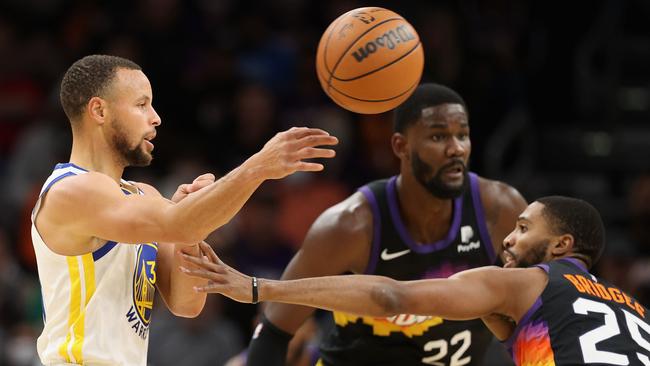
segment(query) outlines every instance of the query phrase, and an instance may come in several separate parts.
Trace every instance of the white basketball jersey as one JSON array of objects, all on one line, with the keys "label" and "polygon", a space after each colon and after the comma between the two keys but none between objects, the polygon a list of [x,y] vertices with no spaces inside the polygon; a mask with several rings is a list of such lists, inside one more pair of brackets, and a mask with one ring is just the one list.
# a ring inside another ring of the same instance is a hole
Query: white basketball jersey
[{"label": "white basketball jersey", "polygon": [[[123,244],[110,241],[94,252],[77,256],[66,256],[53,253],[44,242],[34,224],[41,201],[50,188],[60,180],[72,175],[83,174],[87,171],[70,163],[57,165],[43,187],[33,212],[31,234],[36,257],[44,304],[44,329],[37,342],[38,353],[42,363],[46,365],[73,364],[96,365],[146,365],[149,327],[155,290],[157,243]],[[125,194],[143,194],[136,187],[122,180],[122,189]]]}]

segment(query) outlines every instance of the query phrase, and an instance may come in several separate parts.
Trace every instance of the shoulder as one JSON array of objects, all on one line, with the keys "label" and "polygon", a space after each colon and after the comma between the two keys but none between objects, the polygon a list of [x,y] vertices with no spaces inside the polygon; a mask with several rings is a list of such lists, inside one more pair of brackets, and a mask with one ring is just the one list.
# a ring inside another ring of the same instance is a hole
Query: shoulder
[{"label": "shoulder", "polygon": [[314,223],[313,228],[324,230],[340,232],[342,234],[351,234],[364,232],[368,226],[372,224],[372,211],[368,202],[363,194],[359,192],[355,192],[346,199],[324,211]]},{"label": "shoulder", "polygon": [[95,172],[89,172],[82,174],[70,176],[57,182],[42,197],[42,201],[37,215],[34,219],[34,223],[37,227],[41,236],[50,249],[60,254],[71,255],[88,252],[92,249],[89,245],[95,243],[88,240],[95,235],[88,232],[87,223],[97,218],[97,213],[121,195],[119,185],[109,177],[103,174]]},{"label": "shoulder", "polygon": [[518,190],[507,183],[478,176],[479,187],[483,204],[487,206],[495,205],[500,206],[516,204],[525,205],[526,201]]},{"label": "shoulder", "polygon": [[518,215],[527,207],[527,202],[517,189],[503,182],[478,176],[478,180],[482,204],[488,216],[496,220],[501,212],[505,210],[512,215]]},{"label": "shoulder", "polygon": [[356,192],[343,201],[331,207],[322,213],[312,225],[307,234],[299,253],[301,257],[310,258],[317,260],[328,258],[330,266],[340,272],[349,271],[360,273],[365,270],[370,252],[370,244],[372,240],[373,221],[371,208],[362,193]]},{"label": "shoulder", "polygon": [[96,197],[102,193],[109,194],[112,192],[119,192],[119,185],[108,176],[104,174],[96,172],[87,172],[89,173],[80,174],[68,177],[58,182],[51,187],[47,194],[47,201],[61,200],[63,202],[75,202],[75,199],[82,199],[85,203],[90,198]]}]

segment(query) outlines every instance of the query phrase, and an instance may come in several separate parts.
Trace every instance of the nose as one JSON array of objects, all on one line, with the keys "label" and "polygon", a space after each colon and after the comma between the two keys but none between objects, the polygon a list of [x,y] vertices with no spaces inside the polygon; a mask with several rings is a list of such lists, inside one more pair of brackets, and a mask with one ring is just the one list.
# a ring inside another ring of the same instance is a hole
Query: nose
[{"label": "nose", "polygon": [[507,235],[503,242],[503,248],[506,249],[511,248],[515,243],[514,236],[514,232],[511,232],[511,233]]},{"label": "nose", "polygon": [[448,138],[448,143],[446,151],[448,157],[463,157],[466,153],[467,150],[465,144],[467,142],[459,140],[457,137],[453,137],[449,139]]},{"label": "nose", "polygon": [[152,117],[151,124],[154,126],[160,126],[162,122],[160,117],[157,113],[153,107],[151,108],[153,116]]}]

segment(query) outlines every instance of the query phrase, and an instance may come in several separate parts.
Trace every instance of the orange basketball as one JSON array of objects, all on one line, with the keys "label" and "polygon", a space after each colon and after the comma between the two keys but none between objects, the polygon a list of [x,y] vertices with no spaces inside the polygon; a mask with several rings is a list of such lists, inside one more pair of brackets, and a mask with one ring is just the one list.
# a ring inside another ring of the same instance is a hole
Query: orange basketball
[{"label": "orange basketball", "polygon": [[319,43],[316,60],[316,67],[319,80],[326,94],[341,107],[357,113],[371,114],[385,112],[396,107],[409,97],[417,86],[421,77],[424,61],[422,45],[416,31],[404,18],[392,11],[376,7],[366,7],[352,10],[340,16],[326,29]]}]

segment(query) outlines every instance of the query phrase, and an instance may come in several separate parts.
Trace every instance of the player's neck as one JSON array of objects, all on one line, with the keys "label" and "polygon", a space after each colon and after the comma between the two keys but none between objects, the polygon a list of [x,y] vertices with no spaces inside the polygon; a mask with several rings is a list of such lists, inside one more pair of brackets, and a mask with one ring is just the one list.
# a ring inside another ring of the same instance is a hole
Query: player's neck
[{"label": "player's neck", "polygon": [[397,194],[399,202],[401,214],[409,230],[414,237],[419,237],[421,242],[431,242],[436,241],[443,237],[447,234],[452,214],[452,199],[441,199],[434,196],[413,178],[400,175],[397,181]]},{"label": "player's neck", "polygon": [[119,184],[124,168],[124,164],[120,163],[111,149],[107,146],[103,139],[91,138],[87,136],[81,136],[73,133],[73,143],[70,158],[70,162],[80,167],[89,171],[99,172],[108,175]]}]

